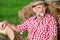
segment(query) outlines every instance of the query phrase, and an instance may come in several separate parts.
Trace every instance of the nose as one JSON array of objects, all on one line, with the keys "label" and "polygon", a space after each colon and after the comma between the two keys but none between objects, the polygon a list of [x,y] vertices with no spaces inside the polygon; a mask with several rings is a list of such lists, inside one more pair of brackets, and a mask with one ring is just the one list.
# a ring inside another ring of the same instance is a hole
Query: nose
[{"label": "nose", "polygon": [[39,9],[42,13],[43,9],[43,8],[39,8]]}]

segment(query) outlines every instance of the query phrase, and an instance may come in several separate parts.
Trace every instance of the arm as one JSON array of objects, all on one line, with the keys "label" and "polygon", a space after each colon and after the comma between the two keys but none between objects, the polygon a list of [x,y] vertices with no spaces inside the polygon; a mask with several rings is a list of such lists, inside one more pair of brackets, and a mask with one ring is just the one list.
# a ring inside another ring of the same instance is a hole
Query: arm
[{"label": "arm", "polygon": [[29,20],[25,21],[23,24],[16,26],[18,27],[18,31],[20,32],[21,35],[26,29],[27,31],[27,29],[29,26]]},{"label": "arm", "polygon": [[26,22],[20,25],[16,26],[7,22],[7,26],[11,28],[13,30],[17,32],[20,32],[21,34],[25,31],[23,30],[27,30],[28,25],[28,21],[26,21]]},{"label": "arm", "polygon": [[5,30],[6,26],[7,26],[14,30],[15,31],[17,31],[17,27],[15,25],[11,24],[6,21],[2,21],[1,23],[0,21],[0,33],[1,31],[1,30]]},{"label": "arm", "polygon": [[13,30],[17,32],[18,32],[17,26],[9,23],[7,23],[7,27],[8,26]]},{"label": "arm", "polygon": [[51,35],[49,39],[47,40],[57,40],[56,37]]},{"label": "arm", "polygon": [[49,36],[50,34],[49,40],[57,40],[57,29],[58,31],[57,26],[57,20],[56,22],[55,18],[54,18],[50,19],[50,21],[49,26],[50,24],[49,28],[50,26],[49,32]]}]

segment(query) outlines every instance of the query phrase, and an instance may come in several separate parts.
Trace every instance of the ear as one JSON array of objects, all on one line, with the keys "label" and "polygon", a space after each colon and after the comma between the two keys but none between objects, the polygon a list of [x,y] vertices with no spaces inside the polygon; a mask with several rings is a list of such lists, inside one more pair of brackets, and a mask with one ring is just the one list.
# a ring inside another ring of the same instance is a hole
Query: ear
[{"label": "ear", "polygon": [[48,7],[49,6],[46,6],[46,11]]}]

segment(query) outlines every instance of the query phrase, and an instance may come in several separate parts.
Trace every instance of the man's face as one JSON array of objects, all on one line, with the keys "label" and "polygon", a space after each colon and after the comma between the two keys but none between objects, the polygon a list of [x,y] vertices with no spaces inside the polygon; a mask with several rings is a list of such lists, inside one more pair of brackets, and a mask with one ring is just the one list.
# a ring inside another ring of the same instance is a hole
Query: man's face
[{"label": "man's face", "polygon": [[34,7],[33,6],[33,10],[36,14],[36,16],[44,16],[44,15],[46,12],[46,6],[43,4],[39,4],[41,5],[38,5]]}]

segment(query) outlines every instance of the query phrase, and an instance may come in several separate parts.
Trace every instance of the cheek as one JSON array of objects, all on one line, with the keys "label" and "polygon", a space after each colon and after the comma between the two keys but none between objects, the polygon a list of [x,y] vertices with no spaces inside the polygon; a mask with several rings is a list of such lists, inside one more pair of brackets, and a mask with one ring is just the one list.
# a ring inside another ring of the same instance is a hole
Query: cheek
[{"label": "cheek", "polygon": [[44,7],[43,9],[44,13],[46,10]]},{"label": "cheek", "polygon": [[37,12],[37,9],[35,8],[32,9],[34,10],[32,11]]}]

